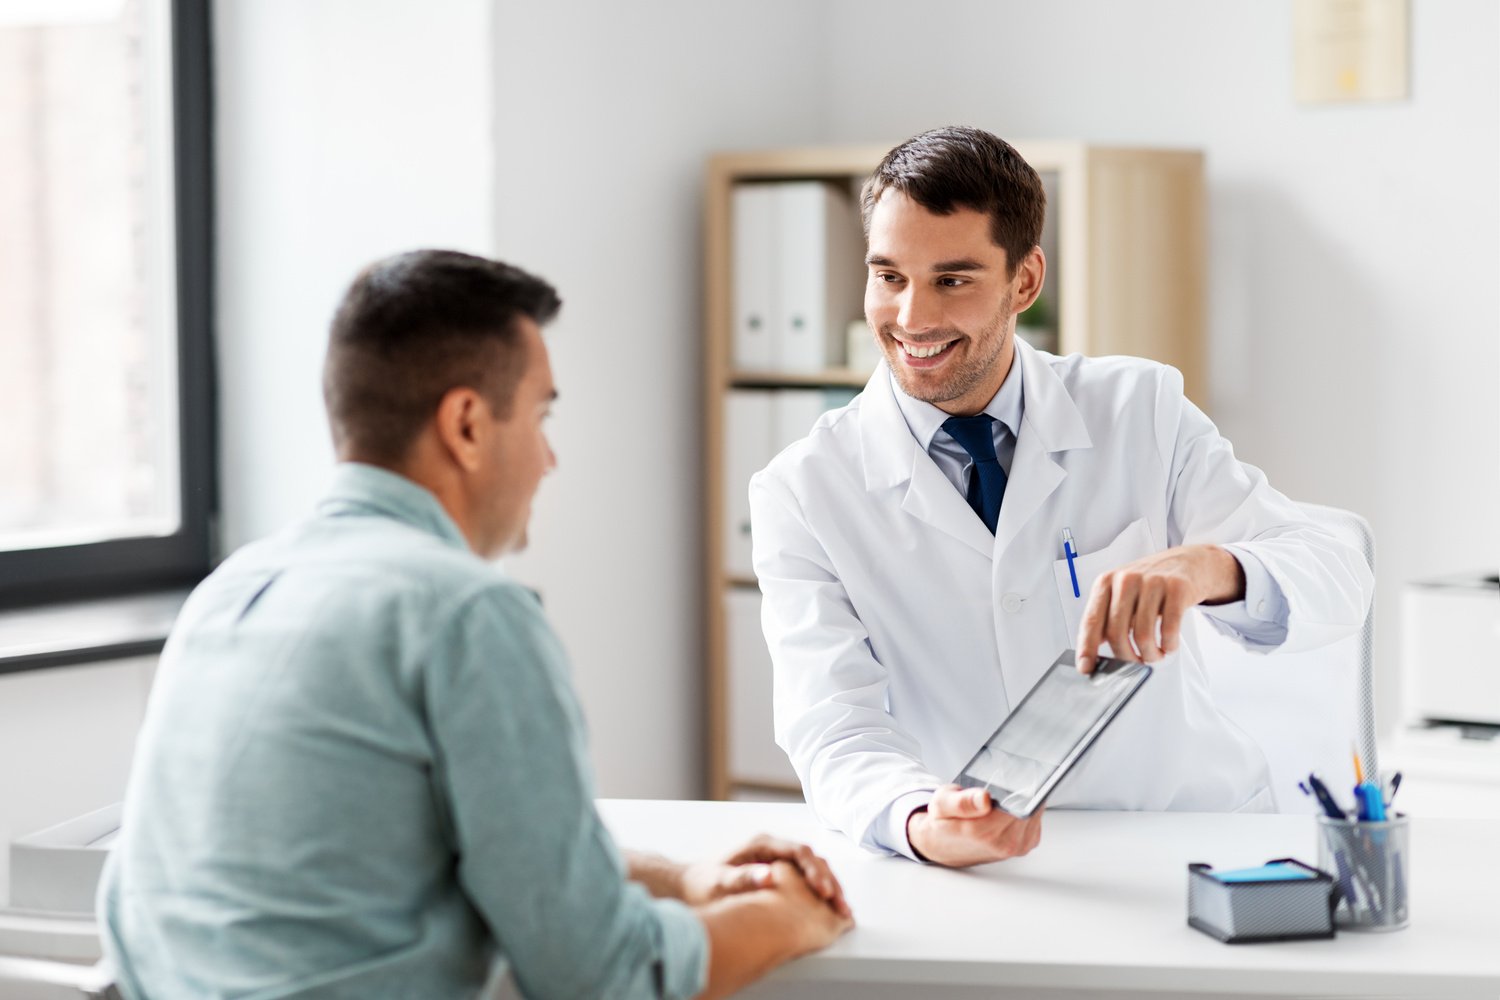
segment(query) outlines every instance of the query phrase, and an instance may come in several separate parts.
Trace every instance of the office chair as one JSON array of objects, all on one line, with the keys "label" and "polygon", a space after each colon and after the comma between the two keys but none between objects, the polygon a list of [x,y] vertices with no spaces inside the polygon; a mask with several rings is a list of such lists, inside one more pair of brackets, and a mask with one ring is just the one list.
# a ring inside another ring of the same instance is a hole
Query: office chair
[{"label": "office chair", "polygon": [[0,956],[0,997],[10,1000],[123,1000],[114,983],[112,969],[103,961],[94,965],[78,965],[59,961],[7,956]]},{"label": "office chair", "polygon": [[[1195,631],[1200,652],[1218,708],[1260,745],[1268,759],[1278,811],[1285,813],[1318,813],[1317,803],[1300,792],[1297,785],[1315,770],[1340,799],[1351,805],[1354,780],[1351,749],[1357,745],[1367,774],[1379,776],[1373,693],[1374,611],[1373,602],[1359,633],[1320,649],[1299,653],[1262,655],[1249,652],[1204,620],[1197,621]],[[1374,537],[1368,522],[1357,514],[1336,508],[1298,503],[1298,507],[1319,526],[1353,545],[1374,569]]]}]

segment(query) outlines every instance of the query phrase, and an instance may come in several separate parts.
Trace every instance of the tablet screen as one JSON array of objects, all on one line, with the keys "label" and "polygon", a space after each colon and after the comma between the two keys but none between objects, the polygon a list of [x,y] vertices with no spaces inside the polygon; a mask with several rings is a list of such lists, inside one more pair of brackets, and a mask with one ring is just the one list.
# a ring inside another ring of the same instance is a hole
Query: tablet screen
[{"label": "tablet screen", "polygon": [[1016,816],[1030,816],[1152,672],[1148,665],[1101,657],[1093,674],[1086,676],[1077,672],[1072,651],[1067,651],[1051,666],[955,779],[960,786],[986,788],[999,807]]}]

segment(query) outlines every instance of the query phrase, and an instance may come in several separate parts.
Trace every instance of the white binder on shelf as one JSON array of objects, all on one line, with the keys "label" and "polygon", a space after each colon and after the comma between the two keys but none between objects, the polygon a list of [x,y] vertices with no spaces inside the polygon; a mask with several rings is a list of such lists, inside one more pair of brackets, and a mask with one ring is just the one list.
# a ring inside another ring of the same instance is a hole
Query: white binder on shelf
[{"label": "white binder on shelf", "polygon": [[745,579],[753,578],[751,555],[751,529],[748,486],[751,476],[766,466],[775,453],[773,391],[737,389],[726,393],[724,448],[724,569],[729,576]]},{"label": "white binder on shelf", "polygon": [[787,756],[775,743],[773,725],[773,680],[771,659],[762,633],[760,619],[760,594],[757,590],[737,589],[725,593],[725,610],[727,646],[728,770],[732,781],[774,786],[800,787]]},{"label": "white binder on shelf", "polygon": [[777,251],[775,230],[778,183],[737,184],[733,190],[731,219],[732,233],[732,364],[738,370],[765,371],[774,368],[773,331],[776,312],[774,266]]},{"label": "white binder on shelf", "polygon": [[824,181],[786,182],[775,185],[775,263],[777,313],[773,342],[774,370],[800,373],[817,372],[845,364],[847,323],[860,315],[865,271],[860,223],[849,192]]},{"label": "white binder on shelf", "polygon": [[753,578],[751,525],[748,492],[749,479],[768,464],[782,450],[807,435],[819,417],[828,410],[845,405],[856,393],[850,389],[733,389],[725,395],[724,472],[724,570],[729,576],[747,580]]},{"label": "white binder on shelf", "polygon": [[833,389],[783,389],[774,394],[772,418],[773,424],[772,439],[773,455],[808,435],[815,423],[826,412],[846,405],[857,395],[857,390],[837,388]]}]

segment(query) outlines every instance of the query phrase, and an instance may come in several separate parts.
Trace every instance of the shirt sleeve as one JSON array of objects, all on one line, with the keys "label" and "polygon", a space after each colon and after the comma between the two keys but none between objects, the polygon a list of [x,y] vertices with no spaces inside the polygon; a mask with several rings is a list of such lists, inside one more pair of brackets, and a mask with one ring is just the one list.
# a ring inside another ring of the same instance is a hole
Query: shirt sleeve
[{"label": "shirt sleeve", "polygon": [[877,846],[890,851],[901,854],[913,860],[922,860],[910,843],[907,831],[907,823],[912,813],[918,809],[926,807],[932,799],[936,789],[924,789],[904,794],[893,803],[876,825],[874,839]]},{"label": "shirt sleeve", "polygon": [[428,716],[436,747],[435,778],[452,827],[460,883],[490,929],[522,992],[529,997],[685,998],[698,994],[706,984],[708,947],[705,929],[691,909],[676,900],[653,900],[642,887],[627,880],[625,862],[596,812],[580,710],[566,676],[565,655],[533,596],[513,584],[503,583],[481,589],[455,607],[429,655],[425,683]]},{"label": "shirt sleeve", "polygon": [[1245,599],[1222,605],[1203,606],[1199,609],[1218,626],[1228,630],[1244,642],[1260,646],[1274,647],[1283,644],[1287,633],[1288,606],[1280,587],[1262,562],[1242,545],[1230,543],[1221,546],[1234,556],[1242,568],[1246,581]]}]

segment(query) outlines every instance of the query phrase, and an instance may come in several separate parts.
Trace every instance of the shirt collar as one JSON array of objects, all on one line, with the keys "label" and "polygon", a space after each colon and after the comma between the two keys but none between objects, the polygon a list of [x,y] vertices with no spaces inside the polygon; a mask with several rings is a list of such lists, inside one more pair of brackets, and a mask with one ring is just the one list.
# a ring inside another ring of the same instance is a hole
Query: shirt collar
[{"label": "shirt collar", "polygon": [[433,493],[409,478],[376,466],[352,462],[342,462],[335,469],[330,487],[318,506],[319,513],[334,516],[357,513],[377,513],[409,525],[434,536],[454,547],[469,551],[469,545],[454,521]]},{"label": "shirt collar", "polygon": [[[1019,349],[1013,355],[1010,369],[1000,388],[982,411],[1007,428],[1013,436],[1017,437],[1024,411],[1023,380]],[[888,374],[895,399],[911,432],[923,450],[930,450],[933,439],[950,415],[933,404],[908,396],[900,387],[893,374]]]}]

